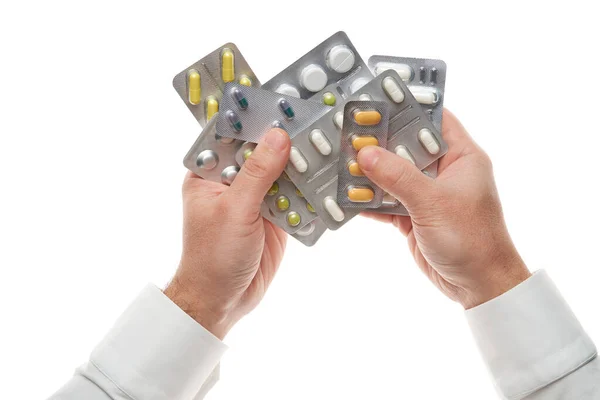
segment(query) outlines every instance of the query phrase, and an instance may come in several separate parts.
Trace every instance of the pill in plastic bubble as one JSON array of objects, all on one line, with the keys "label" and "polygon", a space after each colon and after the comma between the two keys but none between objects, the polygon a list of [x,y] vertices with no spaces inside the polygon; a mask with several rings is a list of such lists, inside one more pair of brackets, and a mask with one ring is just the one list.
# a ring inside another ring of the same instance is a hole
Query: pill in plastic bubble
[{"label": "pill in plastic bubble", "polygon": [[424,83],[426,78],[426,71],[425,67],[420,67],[419,70],[419,79],[420,83]]},{"label": "pill in plastic bubble", "polygon": [[384,78],[382,83],[382,87],[390,99],[396,103],[401,103],[405,97],[404,93],[394,78],[390,76]]},{"label": "pill in plastic bubble", "polygon": [[323,68],[316,64],[312,64],[305,67],[302,71],[300,75],[300,81],[303,87],[308,90],[312,92],[318,92],[326,86],[327,82],[327,75],[323,69]]},{"label": "pill in plastic bubble", "polygon": [[209,96],[206,100],[206,115],[207,121],[211,119],[219,110],[219,104],[215,97],[213,96]]},{"label": "pill in plastic bubble", "polygon": [[295,115],[295,114],[292,107],[289,102],[285,99],[280,99],[279,102],[279,106],[282,111],[288,119],[293,119]]},{"label": "pill in plastic bubble", "polygon": [[287,84],[281,84],[276,88],[275,92],[278,93],[298,98],[300,98],[300,94],[297,88],[291,85]]},{"label": "pill in plastic bubble", "polygon": [[297,147],[292,146],[290,150],[289,160],[298,172],[303,173],[307,171],[308,167],[308,163],[305,157]]},{"label": "pill in plastic bubble", "polygon": [[290,226],[294,227],[298,226],[301,222],[301,218],[299,214],[296,212],[292,211],[287,214],[287,222]]},{"label": "pill in plastic bubble", "polygon": [[326,137],[321,129],[313,129],[308,137],[310,141],[317,150],[320,153],[325,156],[329,155],[332,151],[332,147],[330,143]]},{"label": "pill in plastic bubble", "polygon": [[242,124],[237,114],[231,110],[228,110],[226,115],[229,122],[231,126],[236,132],[240,132],[242,129]]},{"label": "pill in plastic bubble", "polygon": [[394,197],[388,193],[385,193],[383,197],[382,203],[382,207],[393,207],[399,204],[399,201]]},{"label": "pill in plastic bubble", "polygon": [[299,197],[303,198],[304,196],[301,191],[297,188],[295,190],[296,195]]},{"label": "pill in plastic bubble", "polygon": [[339,206],[334,198],[328,195],[323,201],[323,206],[325,209],[336,222],[340,222],[344,220],[345,216],[344,212]]},{"label": "pill in plastic bubble", "polygon": [[375,71],[376,75],[380,75],[382,73],[387,70],[395,70],[403,81],[409,81],[412,79],[413,71],[411,67],[407,64],[387,63],[378,63]]},{"label": "pill in plastic bubble", "polygon": [[253,149],[248,148],[244,150],[243,155],[243,159],[246,160],[252,155],[253,151]]},{"label": "pill in plastic bubble", "polygon": [[369,202],[373,200],[374,196],[374,192],[372,189],[365,187],[349,187],[347,191],[347,195],[349,200],[353,202]]},{"label": "pill in plastic bubble", "polygon": [[398,145],[394,150],[396,154],[397,155],[409,161],[413,164],[415,164],[415,161],[409,150],[408,150],[406,146],[402,145]]},{"label": "pill in plastic bubble", "polygon": [[188,99],[191,104],[196,105],[200,103],[201,99],[201,78],[199,73],[196,69],[192,69],[187,72],[188,84]]},{"label": "pill in plastic bubble", "polygon": [[314,213],[316,212],[314,208],[311,204],[307,202],[306,207],[309,212]]},{"label": "pill in plastic bubble", "polygon": [[341,130],[343,126],[343,113],[342,111],[338,111],[333,117],[333,121],[337,128]]},{"label": "pill in plastic bubble", "polygon": [[348,170],[350,174],[351,175],[357,177],[364,176],[364,174],[360,168],[358,163],[356,161],[352,160],[348,163]]},{"label": "pill in plastic bubble", "polygon": [[196,163],[198,167],[203,169],[210,170],[216,167],[218,163],[218,155],[214,151],[210,150],[204,150],[197,156]]},{"label": "pill in plastic bubble", "polygon": [[278,121],[275,121],[270,125],[274,128],[284,129],[284,127],[282,123],[283,122],[276,120]]},{"label": "pill in plastic bubble", "polygon": [[224,48],[221,54],[222,60],[221,64],[222,72],[222,78],[223,82],[231,82],[235,79],[234,60],[234,54],[232,50],[228,48]]},{"label": "pill in plastic bubble", "polygon": [[438,97],[436,89],[415,86],[411,86],[409,89],[417,101],[418,103],[426,105],[432,105],[438,103]]},{"label": "pill in plastic bubble", "polygon": [[272,196],[278,193],[279,189],[279,184],[276,182],[274,182],[269,190],[268,189],[267,195]]},{"label": "pill in plastic bubble", "polygon": [[354,65],[355,61],[355,55],[349,47],[345,45],[337,45],[332,48],[327,55],[326,60],[328,67],[336,72],[341,73],[345,73],[349,71]]},{"label": "pill in plastic bubble", "polygon": [[440,150],[440,147],[435,137],[430,129],[424,128],[419,131],[418,136],[419,141],[428,152],[433,155],[438,154]]},{"label": "pill in plastic bubble", "polygon": [[245,110],[248,106],[248,101],[242,92],[239,88],[233,88],[231,92],[233,97],[237,104],[240,109]]},{"label": "pill in plastic bubble", "polygon": [[286,211],[289,207],[290,206],[290,202],[288,197],[282,195],[277,198],[276,201],[277,208],[282,211]]},{"label": "pill in plastic bubble", "polygon": [[352,145],[356,151],[360,151],[363,148],[367,146],[377,146],[379,143],[378,139],[374,136],[369,135],[363,136],[359,136],[357,135],[352,138]]},{"label": "pill in plastic bubble", "polygon": [[438,71],[435,67],[431,69],[430,74],[430,82],[431,84],[435,84],[437,83],[437,79]]},{"label": "pill in plastic bubble", "polygon": [[315,225],[314,222],[310,222],[303,227],[296,231],[295,235],[297,235],[303,237],[310,235],[315,229]]},{"label": "pill in plastic bubble", "polygon": [[382,116],[378,111],[374,110],[362,110],[358,109],[353,111],[353,117],[356,123],[361,126],[368,126],[377,125],[381,120]]},{"label": "pill in plastic bubble", "polygon": [[372,97],[368,94],[365,93],[360,95],[359,98],[360,101],[373,101]]},{"label": "pill in plastic bubble", "polygon": [[239,80],[239,83],[244,86],[252,86],[252,80],[246,75],[242,75]]},{"label": "pill in plastic bubble", "polygon": [[326,105],[330,106],[334,106],[336,103],[336,99],[335,95],[331,92],[326,92],[323,96],[323,103]]},{"label": "pill in plastic bubble", "polygon": [[239,171],[239,167],[235,166],[229,166],[224,169],[223,170],[221,174],[221,180],[223,184],[229,185],[233,182]]},{"label": "pill in plastic bubble", "polygon": [[355,80],[352,83],[349,88],[351,93],[353,93],[357,91],[369,82],[370,80],[366,78],[359,78]]}]

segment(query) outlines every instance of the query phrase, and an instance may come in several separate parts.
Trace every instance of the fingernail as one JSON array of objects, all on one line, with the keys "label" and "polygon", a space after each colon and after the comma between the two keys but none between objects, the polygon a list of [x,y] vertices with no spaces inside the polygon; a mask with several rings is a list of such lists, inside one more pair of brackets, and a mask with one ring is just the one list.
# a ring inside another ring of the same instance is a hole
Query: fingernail
[{"label": "fingernail", "polygon": [[374,146],[369,146],[360,150],[358,154],[357,160],[361,170],[366,171],[370,171],[375,168],[381,153],[381,148]]},{"label": "fingernail", "polygon": [[276,151],[281,151],[286,148],[289,141],[289,136],[285,131],[281,129],[276,128],[270,130],[264,135],[262,139],[267,146]]}]

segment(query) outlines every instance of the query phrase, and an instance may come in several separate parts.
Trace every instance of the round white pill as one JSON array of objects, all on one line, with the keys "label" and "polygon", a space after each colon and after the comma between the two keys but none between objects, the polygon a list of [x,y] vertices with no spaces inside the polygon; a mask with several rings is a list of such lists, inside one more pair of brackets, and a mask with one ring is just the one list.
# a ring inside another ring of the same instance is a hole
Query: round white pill
[{"label": "round white pill", "polygon": [[286,84],[281,84],[276,88],[275,92],[286,95],[298,98],[300,98],[300,94],[297,88],[292,85]]},{"label": "round white pill", "polygon": [[315,64],[311,64],[304,68],[301,73],[300,77],[300,81],[303,87],[312,92],[318,92],[326,86],[327,82],[327,75],[323,69],[323,68]]},{"label": "round white pill", "polygon": [[331,49],[327,55],[327,66],[334,71],[339,73],[343,73],[347,72],[354,66],[355,60],[355,56],[351,49],[347,46],[343,45],[337,45]]}]

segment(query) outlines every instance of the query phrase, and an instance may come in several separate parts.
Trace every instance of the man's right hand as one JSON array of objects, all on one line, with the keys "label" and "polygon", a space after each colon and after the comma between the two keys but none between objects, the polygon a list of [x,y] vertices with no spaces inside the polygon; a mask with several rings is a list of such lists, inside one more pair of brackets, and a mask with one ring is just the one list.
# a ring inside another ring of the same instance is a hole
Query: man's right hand
[{"label": "man's right hand", "polygon": [[448,153],[440,159],[437,179],[432,179],[422,173],[410,162],[390,152],[378,147],[366,147],[358,153],[358,163],[367,177],[380,187],[403,203],[411,217],[378,214],[367,214],[381,221],[392,223],[407,237],[410,249],[418,265],[433,283],[448,297],[460,303],[467,309],[474,307],[500,295],[527,279],[531,275],[518,253],[507,231],[489,157],[472,139],[454,115],[445,110],[443,120],[443,136],[449,147]]}]

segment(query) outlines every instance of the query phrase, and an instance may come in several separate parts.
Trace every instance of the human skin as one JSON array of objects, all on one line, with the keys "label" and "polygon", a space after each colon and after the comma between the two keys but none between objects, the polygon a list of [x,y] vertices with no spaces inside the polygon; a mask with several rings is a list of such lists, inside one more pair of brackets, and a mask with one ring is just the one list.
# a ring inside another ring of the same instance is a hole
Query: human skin
[{"label": "human skin", "polygon": [[[471,138],[454,115],[445,110],[442,134],[449,147],[448,153],[440,159],[437,178],[433,179],[420,172],[413,164],[386,150],[376,147],[366,147],[359,152],[357,160],[366,176],[405,205],[411,216],[368,215],[378,220],[394,224],[407,238],[409,247],[417,264],[430,280],[447,296],[469,309],[498,296],[527,279],[530,274],[512,242],[505,224],[489,157]],[[261,217],[260,208],[265,194],[284,169],[289,156],[290,142],[286,132],[273,128],[261,140],[230,187],[202,179],[190,173],[186,176],[183,186],[184,224],[183,229],[183,249],[180,265],[165,292],[176,304],[221,340],[236,322],[257,306],[272,281],[282,259],[287,237],[286,233]]]},{"label": "human skin", "polygon": [[508,233],[493,175],[492,165],[489,157],[472,139],[455,116],[444,109],[442,136],[449,146],[449,152],[440,159],[437,178],[433,179],[420,172],[412,163],[380,147],[365,147],[359,152],[357,160],[361,169],[370,180],[402,202],[411,216],[395,216],[371,213],[364,214],[378,220],[392,224],[406,236],[409,248],[418,266],[438,289],[448,297],[469,309],[497,297],[525,280],[531,275],[516,249]]}]

